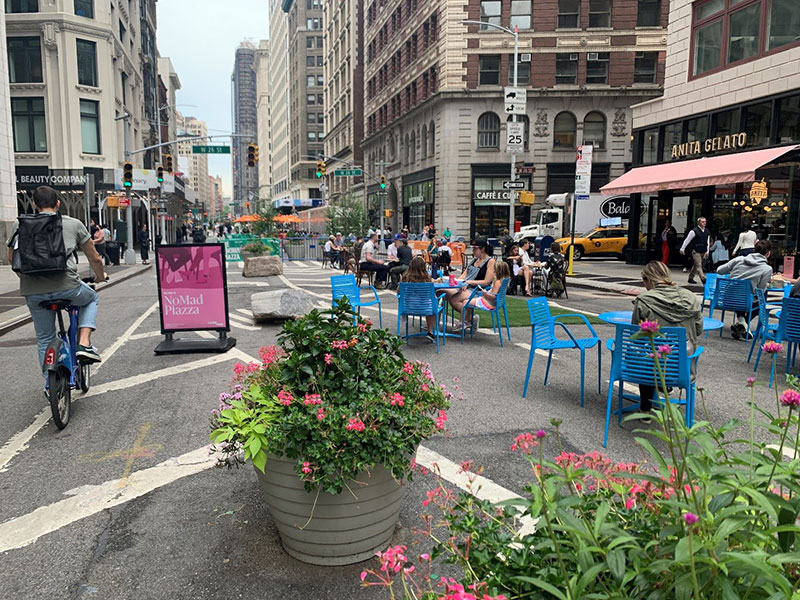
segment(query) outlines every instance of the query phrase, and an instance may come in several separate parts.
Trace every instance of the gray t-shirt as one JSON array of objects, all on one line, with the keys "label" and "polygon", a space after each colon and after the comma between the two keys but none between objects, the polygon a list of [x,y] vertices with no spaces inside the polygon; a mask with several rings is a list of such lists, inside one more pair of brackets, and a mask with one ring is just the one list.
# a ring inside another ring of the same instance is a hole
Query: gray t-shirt
[{"label": "gray t-shirt", "polygon": [[[67,256],[67,271],[45,275],[34,275],[18,274],[20,281],[20,295],[27,296],[69,290],[79,286],[81,282],[78,270],[75,251],[80,249],[91,237],[83,223],[76,219],[62,215],[63,237]],[[15,221],[12,234],[18,229],[19,222]]]}]

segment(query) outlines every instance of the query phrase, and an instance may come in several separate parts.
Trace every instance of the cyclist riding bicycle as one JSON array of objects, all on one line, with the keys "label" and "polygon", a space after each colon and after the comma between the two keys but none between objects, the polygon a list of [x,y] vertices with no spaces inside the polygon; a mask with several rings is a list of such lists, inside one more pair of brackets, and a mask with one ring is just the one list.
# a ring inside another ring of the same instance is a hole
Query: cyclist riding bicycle
[{"label": "cyclist riding bicycle", "polygon": [[[8,257],[20,279],[20,294],[25,297],[27,306],[32,317],[36,334],[40,366],[44,366],[45,351],[56,336],[56,312],[40,306],[41,302],[59,299],[69,300],[73,306],[80,306],[77,357],[83,362],[101,362],[99,352],[92,346],[91,336],[96,327],[96,318],[98,307],[98,293],[80,279],[77,267],[77,248],[81,249],[86,256],[95,276],[95,281],[104,281],[106,276],[102,259],[98,253],[88,231],[81,221],[67,216],[60,216],[60,223],[66,260],[62,270],[52,270],[36,274],[20,273],[20,259],[24,264],[24,258],[15,260],[14,250],[26,245],[26,240],[20,239],[20,218],[15,221],[12,235],[8,242]],[[60,199],[57,191],[47,186],[40,186],[33,193],[34,207],[42,214],[58,215]]]}]

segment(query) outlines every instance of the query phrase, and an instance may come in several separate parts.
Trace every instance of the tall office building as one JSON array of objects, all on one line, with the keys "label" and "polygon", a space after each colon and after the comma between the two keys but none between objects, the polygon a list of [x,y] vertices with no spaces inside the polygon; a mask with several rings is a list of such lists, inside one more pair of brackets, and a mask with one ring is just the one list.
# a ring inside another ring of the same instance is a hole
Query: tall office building
[{"label": "tall office building", "polygon": [[[177,120],[176,116],[177,96],[177,91],[181,89],[181,82],[169,57],[158,57],[158,73],[166,89],[165,90],[166,101],[159,106],[159,120],[162,126],[166,125],[165,132],[167,136],[162,135],[162,142],[164,142],[177,139]],[[162,153],[174,152],[175,146],[167,146],[162,149]]]},{"label": "tall office building", "polygon": [[[9,75],[7,57],[7,53],[0,53],[0,106],[0,237],[7,240],[10,235],[13,223],[17,215],[17,205],[15,191],[15,180],[12,124],[9,91]],[[0,19],[0,39],[6,39],[5,19]],[[0,252],[0,264],[5,264],[7,260],[7,252]]]},{"label": "tall office building", "polygon": [[[178,143],[178,154],[188,159],[189,172],[183,175],[185,181],[196,193],[196,202],[204,207],[207,212],[211,209],[211,197],[208,178],[208,154],[194,154],[192,150],[193,145],[205,143],[201,140]],[[191,136],[204,136],[208,135],[206,123],[192,116],[181,116],[181,126],[185,133]]]},{"label": "tall office building", "polygon": [[233,131],[235,135],[232,142],[233,176],[233,201],[235,213],[241,214],[244,203],[249,201],[251,195],[256,195],[258,190],[258,172],[256,167],[247,167],[247,144],[256,142],[258,134],[257,125],[257,91],[255,67],[256,49],[254,45],[248,42],[242,42],[236,51],[232,79]]},{"label": "tall office building", "polygon": [[[363,165],[363,152],[360,145],[364,134],[363,45],[363,0],[342,0],[324,3],[324,78],[326,94],[325,117],[323,130],[325,131],[324,154],[338,160],[330,162],[330,170],[355,165],[364,167],[369,174],[373,165]],[[361,182],[361,178],[331,176],[327,177],[328,197],[333,201],[355,185]]]},{"label": "tall office building", "polygon": [[258,197],[262,199],[272,198],[272,190],[271,130],[270,103],[270,45],[268,40],[261,40],[257,49],[255,66],[257,86],[257,117],[258,133],[257,140],[260,158],[257,165],[258,173]]},{"label": "tall office building", "polygon": [[276,207],[281,202],[288,206],[293,206],[289,189],[290,175],[289,161],[290,139],[288,35],[288,17],[281,9],[284,0],[271,0],[269,13],[270,17],[270,39],[269,76],[268,87],[269,91],[270,139],[271,149],[269,156],[272,185],[271,196]]}]

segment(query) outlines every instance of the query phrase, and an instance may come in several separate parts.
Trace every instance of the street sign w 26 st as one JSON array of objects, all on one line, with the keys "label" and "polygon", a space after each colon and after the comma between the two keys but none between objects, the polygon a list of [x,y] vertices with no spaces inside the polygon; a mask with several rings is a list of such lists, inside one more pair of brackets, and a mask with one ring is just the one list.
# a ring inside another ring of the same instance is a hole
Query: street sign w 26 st
[{"label": "street sign w 26 st", "polygon": [[203,154],[231,154],[230,146],[218,145],[192,145],[192,153]]},{"label": "street sign w 26 st", "polygon": [[362,169],[337,169],[332,173],[336,176],[362,176]]}]

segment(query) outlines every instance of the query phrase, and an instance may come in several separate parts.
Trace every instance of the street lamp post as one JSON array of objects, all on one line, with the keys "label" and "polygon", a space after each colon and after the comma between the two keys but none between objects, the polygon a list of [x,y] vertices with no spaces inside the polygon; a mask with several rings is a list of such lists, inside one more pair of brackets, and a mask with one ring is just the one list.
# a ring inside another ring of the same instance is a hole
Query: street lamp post
[{"label": "street lamp post", "polygon": [[[513,82],[513,87],[516,88],[518,84],[518,53],[519,49],[518,36],[518,28],[515,24],[514,30],[493,23],[477,20],[463,20],[462,24],[472,24],[479,25],[483,27],[491,27],[508,34],[514,36],[514,59]],[[509,202],[509,223],[508,227],[510,235],[514,233],[515,209],[515,200],[516,192],[510,189]],[[512,153],[511,156],[510,181],[516,181],[516,154]],[[517,123],[517,116],[514,112],[512,115],[512,122]],[[502,100],[506,101],[504,95]]]}]

